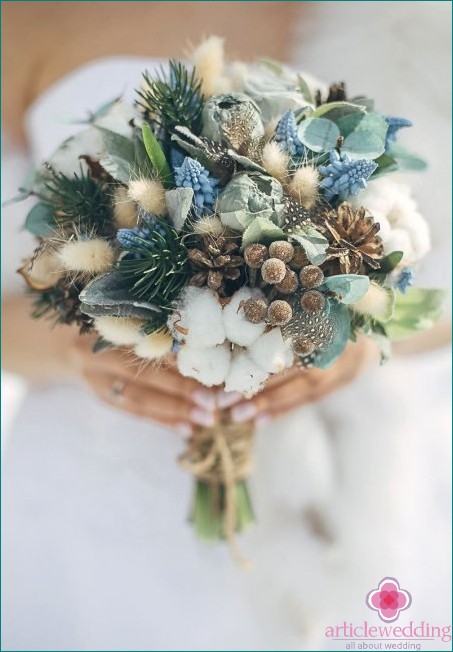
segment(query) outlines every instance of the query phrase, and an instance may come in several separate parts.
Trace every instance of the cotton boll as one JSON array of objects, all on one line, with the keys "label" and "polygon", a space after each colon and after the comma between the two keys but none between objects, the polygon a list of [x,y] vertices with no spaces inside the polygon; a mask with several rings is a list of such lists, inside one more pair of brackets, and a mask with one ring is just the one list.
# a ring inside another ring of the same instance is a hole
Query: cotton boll
[{"label": "cotton boll", "polygon": [[177,355],[177,363],[178,369],[183,376],[190,377],[209,387],[222,384],[225,380],[230,368],[231,352],[228,344],[225,344],[204,348],[193,347],[186,344],[182,346]]},{"label": "cotton boll", "polygon": [[131,122],[133,119],[135,124],[140,124],[142,117],[140,113],[135,106],[119,100],[111,106],[107,113],[96,119],[94,125],[104,128],[127,137],[131,137],[132,133]]},{"label": "cotton boll", "polygon": [[225,338],[225,330],[222,317],[222,308],[215,294],[207,288],[186,287],[181,296],[180,304],[168,320],[168,326],[171,332],[178,341],[184,341],[192,347],[211,347],[224,342]]},{"label": "cotton boll", "polygon": [[224,39],[216,36],[211,36],[202,42],[192,53],[192,59],[194,64],[197,77],[201,82],[201,89],[204,95],[209,96],[214,93],[225,92],[220,90],[216,83],[221,76],[224,68]]},{"label": "cotton boll", "polygon": [[59,250],[58,257],[66,270],[88,274],[99,274],[107,271],[111,269],[115,260],[115,253],[113,249],[106,240],[98,238],[83,240],[70,240]]},{"label": "cotton boll", "polygon": [[318,197],[319,172],[314,167],[308,166],[297,169],[288,188],[289,192],[304,208],[309,209],[314,205]]},{"label": "cotton boll", "polygon": [[220,219],[214,216],[207,216],[199,219],[194,223],[193,228],[194,232],[200,235],[206,236],[207,235],[212,235],[218,237],[222,236],[226,229],[220,220]]},{"label": "cotton boll", "polygon": [[369,183],[365,191],[360,192],[358,196],[351,199],[355,206],[362,205],[366,207],[381,226],[379,235],[383,242],[385,254],[397,250],[404,251],[403,263],[408,264],[413,264],[420,260],[430,249],[429,226],[420,212],[408,186],[396,180],[384,177]]},{"label": "cotton boll", "polygon": [[165,191],[161,183],[157,180],[141,178],[130,182],[128,190],[128,197],[136,202],[146,211],[154,214],[161,215],[166,214],[167,210],[165,198]]},{"label": "cotton boll", "polygon": [[366,294],[356,303],[352,307],[354,311],[363,314],[370,315],[374,318],[384,320],[389,318],[393,301],[393,291],[378,284],[371,282]]},{"label": "cotton boll", "polygon": [[103,316],[95,318],[95,328],[103,339],[117,346],[130,346],[138,343],[142,337],[140,330],[143,324],[142,320],[134,318],[120,318],[108,316]]},{"label": "cotton boll", "polygon": [[263,147],[262,159],[261,163],[268,173],[283,183],[287,179],[289,158],[286,152],[285,153],[277,142],[269,142]]},{"label": "cotton boll", "polygon": [[139,341],[136,345],[134,351],[138,357],[150,360],[157,359],[169,354],[171,352],[173,344],[173,339],[167,331],[157,331],[144,336],[141,336]]},{"label": "cotton boll", "polygon": [[129,200],[127,189],[121,186],[114,191],[114,210],[113,208],[115,224],[118,229],[123,228],[131,228],[137,226],[138,216],[136,203],[130,199]]},{"label": "cotton boll", "polygon": [[80,174],[81,168],[85,174],[88,172],[88,167],[85,161],[78,157],[85,155],[96,160],[100,158],[104,151],[104,145],[99,131],[93,127],[88,128],[90,129],[85,129],[74,136],[66,140],[62,144],[49,159],[49,163],[54,170],[71,178],[75,173]]},{"label": "cotton boll", "polygon": [[277,373],[292,365],[293,361],[293,354],[291,350],[283,340],[280,328],[273,328],[272,330],[260,336],[248,349],[248,355],[255,364],[268,373]]},{"label": "cotton boll", "polygon": [[264,322],[258,323],[253,323],[246,320],[243,309],[239,305],[244,302],[253,297],[262,297],[260,290],[253,290],[246,286],[235,293],[228,304],[223,308],[223,322],[226,336],[230,342],[246,347],[251,345],[264,331],[266,326]]},{"label": "cotton boll", "polygon": [[256,364],[245,351],[238,351],[233,354],[229,371],[225,379],[225,392],[239,392],[247,396],[251,396],[259,391],[262,385],[268,377],[268,373]]}]

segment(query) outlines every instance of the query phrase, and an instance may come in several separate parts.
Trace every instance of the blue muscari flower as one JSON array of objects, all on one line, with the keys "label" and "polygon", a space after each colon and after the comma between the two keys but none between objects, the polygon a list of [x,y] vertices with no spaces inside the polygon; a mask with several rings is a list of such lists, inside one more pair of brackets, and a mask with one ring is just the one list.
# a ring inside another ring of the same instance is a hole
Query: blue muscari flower
[{"label": "blue muscari flower", "polygon": [[396,280],[396,287],[400,292],[405,293],[410,286],[412,285],[414,276],[413,271],[410,267],[404,267],[400,272]]},{"label": "blue muscari flower", "polygon": [[399,117],[391,116],[386,116],[385,120],[388,126],[386,137],[386,141],[385,146],[386,150],[391,141],[396,141],[396,135],[399,129],[412,126],[412,122],[408,119]]},{"label": "blue muscari flower", "polygon": [[116,237],[123,249],[128,250],[130,254],[136,257],[141,257],[135,250],[143,245],[143,241],[147,241],[152,242],[155,236],[154,235],[156,232],[164,235],[164,230],[155,216],[144,211],[139,211],[139,222],[136,227],[119,229],[117,232]]},{"label": "blue muscari flower", "polygon": [[366,159],[352,159],[346,154],[340,154],[335,150],[331,150],[329,158],[329,164],[319,166],[318,170],[323,178],[319,185],[324,191],[325,198],[329,201],[337,194],[341,201],[348,196],[357,194],[359,190],[366,187],[366,181],[378,166],[374,161]]},{"label": "blue muscari flower", "polygon": [[178,148],[174,147],[171,147],[170,152],[170,161],[172,169],[175,170],[175,168],[179,167],[183,164],[185,156],[185,154],[181,152]]},{"label": "blue muscari flower", "polygon": [[288,152],[290,156],[300,156],[304,154],[305,148],[303,144],[300,140],[297,133],[297,125],[294,111],[288,110],[283,115],[277,125],[274,137],[275,142],[279,143],[284,150]]},{"label": "blue muscari flower", "polygon": [[177,187],[192,188],[194,192],[195,213],[199,216],[211,212],[218,193],[218,181],[210,176],[209,172],[197,161],[187,156],[181,166],[177,167],[174,172],[175,182]]}]

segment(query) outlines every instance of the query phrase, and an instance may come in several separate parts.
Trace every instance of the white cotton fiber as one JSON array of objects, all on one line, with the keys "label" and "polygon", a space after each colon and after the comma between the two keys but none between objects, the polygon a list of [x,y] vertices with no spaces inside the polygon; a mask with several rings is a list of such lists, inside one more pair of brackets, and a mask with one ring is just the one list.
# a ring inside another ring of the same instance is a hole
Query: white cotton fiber
[{"label": "white cotton fiber", "polygon": [[207,288],[187,287],[181,295],[180,304],[169,319],[168,326],[177,341],[184,341],[191,346],[199,348],[210,347],[223,343],[225,339],[225,331],[222,318],[222,308],[215,294]]},{"label": "white cotton fiber", "polygon": [[256,365],[247,354],[245,351],[235,351],[232,358],[229,372],[225,380],[225,392],[232,392],[234,391],[242,393],[246,396],[250,396],[258,392],[264,382],[268,378],[268,373]]},{"label": "white cotton fiber", "polygon": [[245,319],[243,310],[240,306],[241,302],[246,302],[249,298],[262,296],[259,290],[255,290],[245,287],[235,293],[228,304],[223,308],[223,321],[226,337],[232,342],[241,346],[248,347],[264,332],[266,326],[264,322],[256,324],[250,322]]},{"label": "white cotton fiber", "polygon": [[273,328],[272,330],[262,335],[252,344],[248,350],[248,354],[252,361],[262,369],[269,373],[277,373],[292,365],[294,355],[292,351],[284,341],[282,337],[280,328]]},{"label": "white cotton fiber", "polygon": [[192,347],[186,344],[182,346],[177,355],[177,362],[178,368],[181,374],[195,379],[204,385],[208,386],[219,385],[224,382],[230,367],[231,354],[229,346],[225,344],[207,348],[198,348]]}]

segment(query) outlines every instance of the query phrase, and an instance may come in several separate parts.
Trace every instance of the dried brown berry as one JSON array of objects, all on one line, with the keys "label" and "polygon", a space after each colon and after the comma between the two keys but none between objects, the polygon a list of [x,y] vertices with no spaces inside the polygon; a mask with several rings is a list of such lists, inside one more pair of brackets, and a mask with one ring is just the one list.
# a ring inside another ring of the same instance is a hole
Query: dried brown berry
[{"label": "dried brown berry", "polygon": [[268,307],[266,303],[263,299],[259,298],[250,298],[243,304],[244,316],[247,321],[254,323],[259,323],[263,321],[266,315]]},{"label": "dried brown berry", "polygon": [[267,248],[264,244],[254,243],[247,246],[244,251],[244,258],[247,265],[253,269],[260,269],[264,262],[269,256]]},{"label": "dried brown berry", "polygon": [[295,269],[300,269],[305,266],[309,264],[309,261],[307,257],[303,248],[299,246],[294,248],[293,256],[290,262],[290,266]]},{"label": "dried brown berry", "polygon": [[276,326],[281,326],[287,324],[291,320],[292,316],[292,309],[289,303],[283,300],[275,300],[269,305],[268,312],[268,320],[271,325]]},{"label": "dried brown berry", "polygon": [[295,272],[288,269],[284,278],[281,282],[275,285],[276,289],[281,293],[286,294],[290,294],[294,293],[298,286],[299,285],[297,276]]},{"label": "dried brown berry", "polygon": [[287,269],[284,262],[276,258],[270,258],[264,262],[261,268],[261,272],[263,280],[267,283],[272,284],[276,284],[281,282],[285,277]]},{"label": "dried brown berry", "polygon": [[319,311],[323,309],[325,304],[325,299],[322,293],[316,290],[307,290],[303,295],[301,299],[301,305],[303,309],[309,312],[315,312]]},{"label": "dried brown berry", "polygon": [[310,340],[304,337],[300,337],[294,341],[292,345],[294,353],[301,356],[311,355],[315,350],[315,344]]},{"label": "dried brown berry", "polygon": [[323,283],[324,277],[323,271],[319,267],[312,265],[307,265],[301,269],[299,276],[300,280],[302,286],[309,289],[317,287]]},{"label": "dried brown berry", "polygon": [[272,242],[269,247],[269,255],[272,257],[277,258],[285,262],[289,262],[292,258],[294,253],[294,249],[293,245],[289,242],[284,240]]}]

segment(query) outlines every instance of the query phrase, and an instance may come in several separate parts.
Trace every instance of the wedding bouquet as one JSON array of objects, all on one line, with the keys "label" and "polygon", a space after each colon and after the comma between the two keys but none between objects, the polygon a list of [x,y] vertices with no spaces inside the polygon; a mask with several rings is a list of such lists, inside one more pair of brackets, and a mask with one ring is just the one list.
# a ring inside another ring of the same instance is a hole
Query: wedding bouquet
[{"label": "wedding bouquet", "polygon": [[[378,113],[371,98],[348,95],[344,83],[325,85],[269,60],[256,65],[224,62],[222,40],[213,36],[195,50],[190,66],[174,60],[158,72],[145,72],[133,106],[116,99],[89,116],[88,127],[65,142],[21,189],[21,198],[34,194],[39,200],[28,214],[24,227],[38,238],[37,249],[20,270],[34,298],[34,317],[51,316],[57,323],[76,324],[82,333],[96,332],[95,351],[107,347],[128,347],[138,359],[175,362],[181,374],[206,385],[249,396],[259,392],[268,378],[293,366],[328,368],[360,333],[378,341],[383,360],[389,356],[389,342],[431,325],[440,312],[441,292],[411,287],[414,267],[429,248],[429,230],[407,187],[391,177],[396,170],[423,169],[423,162],[396,142],[399,130],[411,126],[409,120]],[[201,537],[230,539],[254,518],[245,482],[251,470],[252,424],[232,424],[227,410],[219,411],[217,426],[196,430],[179,461],[197,478],[192,518]]]}]

